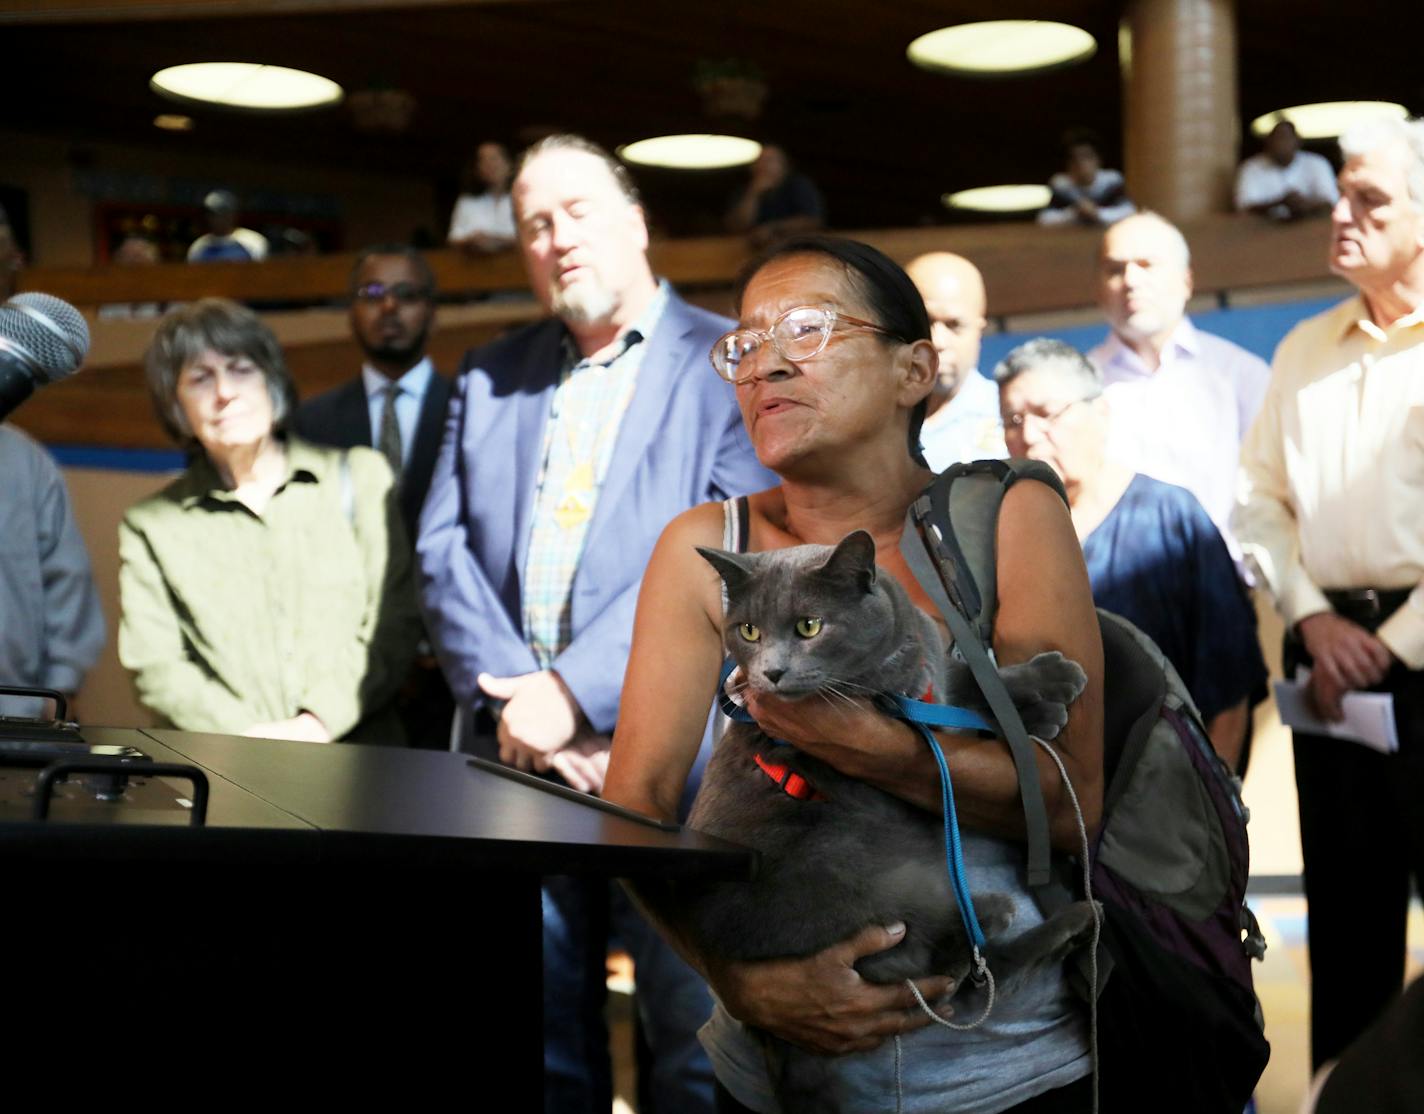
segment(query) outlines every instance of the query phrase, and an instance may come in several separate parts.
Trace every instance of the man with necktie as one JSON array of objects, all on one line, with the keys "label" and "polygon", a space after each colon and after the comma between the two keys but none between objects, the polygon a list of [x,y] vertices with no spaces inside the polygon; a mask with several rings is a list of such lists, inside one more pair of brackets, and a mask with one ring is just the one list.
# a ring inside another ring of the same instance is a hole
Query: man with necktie
[{"label": "man with necktie", "polygon": [[[293,431],[308,440],[338,447],[371,446],[385,455],[399,481],[402,515],[412,542],[437,456],[450,396],[450,380],[436,372],[426,350],[435,314],[435,279],[425,259],[412,247],[392,244],[367,248],[359,254],[351,274],[350,325],[364,358],[360,376],[299,406],[292,422]],[[453,703],[435,660],[428,652],[423,653],[397,702],[411,745],[433,748],[448,747]]]}]

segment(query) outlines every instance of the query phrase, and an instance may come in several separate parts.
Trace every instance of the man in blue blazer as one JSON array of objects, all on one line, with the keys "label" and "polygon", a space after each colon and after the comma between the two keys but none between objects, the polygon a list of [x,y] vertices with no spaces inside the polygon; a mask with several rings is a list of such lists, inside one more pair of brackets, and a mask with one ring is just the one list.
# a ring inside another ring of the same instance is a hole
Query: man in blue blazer
[{"label": "man in blue blazer", "polygon": [[[692,505],[769,487],[775,478],[756,463],[731,388],[713,373],[706,354],[733,323],[685,303],[650,272],[644,215],[628,171],[602,149],[576,136],[554,136],[525,153],[512,190],[520,242],[533,291],[555,316],[468,354],[452,398],[446,434],[422,520],[418,551],[428,628],[460,708],[473,725],[494,713],[493,738],[472,727],[467,745],[522,769],[549,773],[584,791],[600,791],[629,648],[640,578],[659,534],[670,519]],[[705,987],[609,884],[551,877],[544,889],[546,1111],[606,1113],[612,1102],[602,1015],[609,924],[635,958],[640,1016],[653,1057],[646,1092],[654,1109],[682,1113],[712,1110],[711,1074],[694,1035],[711,1010]]]}]

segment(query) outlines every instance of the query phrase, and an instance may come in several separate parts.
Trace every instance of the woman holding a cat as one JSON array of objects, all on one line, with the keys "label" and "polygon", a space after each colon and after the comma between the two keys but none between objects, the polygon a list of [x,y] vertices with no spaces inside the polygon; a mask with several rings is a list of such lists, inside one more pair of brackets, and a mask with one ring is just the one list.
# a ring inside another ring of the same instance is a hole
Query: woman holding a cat
[{"label": "woman holding a cat", "polygon": [[[872,535],[880,571],[897,579],[920,610],[938,616],[899,553],[906,509],[933,477],[919,453],[918,432],[938,369],[926,310],[904,271],[876,250],[850,241],[816,237],[785,242],[757,263],[740,287],[740,328],[719,343],[718,370],[733,382],[757,456],[783,483],[749,498],[742,549],[761,552],[812,543],[832,546],[857,529]],[[851,1111],[893,1109],[898,1088],[905,1111],[1084,1112],[1091,1107],[1086,1018],[1057,968],[1047,970],[971,1034],[936,1028],[906,1040],[903,1067],[887,1039],[929,1024],[906,986],[869,984],[852,966],[858,959],[896,946],[904,925],[868,925],[851,938],[811,956],[739,963],[696,953],[670,910],[654,908],[665,931],[707,978],[721,1004],[703,1035],[717,1073],[723,1110],[778,1110],[754,1028],[838,1060]],[[605,798],[646,813],[672,819],[697,751],[724,654],[722,581],[696,548],[730,548],[725,508],[712,503],[687,511],[666,528],[644,576]],[[1089,681],[1056,742],[1091,833],[1098,820],[1102,787],[1102,650],[1082,553],[1063,501],[1041,483],[1020,483],[1005,495],[998,528],[996,658],[1003,667],[1055,649],[1084,667]],[[747,710],[767,735],[787,741],[839,771],[938,815],[941,788],[933,758],[915,731],[862,700],[788,700],[748,691]],[[1018,891],[1017,931],[1040,918],[1023,885],[1023,823],[1013,759],[1000,741],[938,731],[952,773],[972,888]],[[1078,824],[1057,768],[1043,755],[1040,772],[1056,847],[1078,850]],[[931,1001],[952,993],[951,981],[926,970],[916,984]]]}]

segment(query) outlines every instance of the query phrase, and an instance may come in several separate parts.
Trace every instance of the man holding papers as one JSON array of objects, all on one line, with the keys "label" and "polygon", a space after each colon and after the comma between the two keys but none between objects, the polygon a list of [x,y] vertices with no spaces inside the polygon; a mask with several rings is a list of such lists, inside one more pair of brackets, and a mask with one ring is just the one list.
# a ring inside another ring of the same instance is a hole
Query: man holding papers
[{"label": "man holding papers", "polygon": [[1341,198],[1332,211],[1331,268],[1358,288],[1358,296],[1296,327],[1279,346],[1265,403],[1243,446],[1235,533],[1286,622],[1285,676],[1307,666],[1304,700],[1322,721],[1340,721],[1346,695],[1364,690],[1391,696],[1399,749],[1391,753],[1339,737],[1296,730],[1294,743],[1312,974],[1312,1053],[1315,1066],[1336,1058],[1402,987],[1409,880],[1424,888],[1424,455],[1424,122],[1392,120],[1361,124],[1342,136]]}]

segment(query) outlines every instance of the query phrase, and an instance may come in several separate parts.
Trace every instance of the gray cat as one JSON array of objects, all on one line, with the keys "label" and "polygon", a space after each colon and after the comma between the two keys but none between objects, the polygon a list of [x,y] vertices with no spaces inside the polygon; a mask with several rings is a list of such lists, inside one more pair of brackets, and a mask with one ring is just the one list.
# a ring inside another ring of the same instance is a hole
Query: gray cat
[{"label": "gray cat", "polygon": [[[707,953],[741,961],[813,954],[871,925],[903,921],[907,932],[898,947],[860,959],[855,967],[866,980],[883,984],[936,973],[966,980],[972,954],[947,875],[942,820],[762,734],[754,724],[732,723],[714,751],[688,821],[690,827],[758,849],[760,868],[753,881],[709,883],[680,895],[695,943]],[[876,574],[874,541],[859,530],[834,547],[809,545],[746,555],[700,548],[728,589],[723,640],[745,687],[791,699],[843,700],[878,693],[935,694],[938,701],[990,714],[967,665],[950,658],[936,624],[912,603],[895,578]],[[1073,904],[1009,942],[995,944],[1013,919],[1013,899],[1004,893],[973,894],[1000,1000],[1036,965],[1058,961],[1092,932],[1093,912],[1087,901]],[[1086,677],[1079,665],[1052,651],[1000,671],[1030,734],[1053,739],[1067,720],[1067,707],[1085,687]],[[827,1062],[789,1073],[780,1046],[774,1072],[786,1109],[830,1109],[822,1082]]]}]

